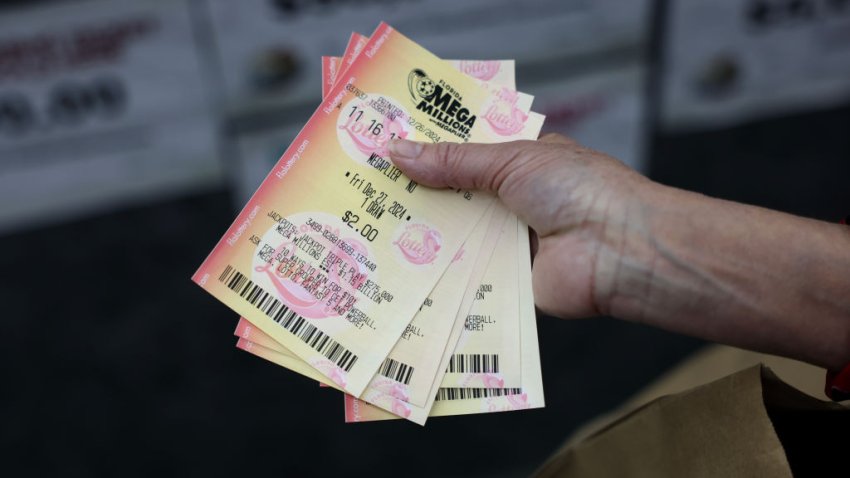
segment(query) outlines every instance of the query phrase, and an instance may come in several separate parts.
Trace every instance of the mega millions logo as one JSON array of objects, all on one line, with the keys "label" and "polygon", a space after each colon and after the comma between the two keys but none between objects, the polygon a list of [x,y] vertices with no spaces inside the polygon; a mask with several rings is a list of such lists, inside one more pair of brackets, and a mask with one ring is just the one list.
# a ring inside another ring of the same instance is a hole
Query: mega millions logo
[{"label": "mega millions logo", "polygon": [[459,92],[442,80],[434,81],[421,69],[415,69],[410,72],[408,79],[408,85],[411,97],[418,111],[428,114],[432,123],[462,139],[469,140],[470,131],[476,120],[476,115],[472,114],[462,103],[463,99]]}]

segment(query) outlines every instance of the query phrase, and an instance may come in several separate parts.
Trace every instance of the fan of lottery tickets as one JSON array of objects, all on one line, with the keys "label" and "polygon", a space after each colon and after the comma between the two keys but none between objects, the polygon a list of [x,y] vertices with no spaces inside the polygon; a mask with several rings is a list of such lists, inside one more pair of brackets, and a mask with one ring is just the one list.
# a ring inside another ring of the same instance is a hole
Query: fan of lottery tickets
[{"label": "fan of lottery tickets", "polygon": [[192,279],[242,316],[235,331],[241,349],[343,392],[346,422],[358,422],[402,418],[424,425],[428,417],[507,411],[544,407],[544,401],[531,282],[530,246],[527,226],[491,195],[477,191],[422,188],[394,167],[387,149],[394,138],[431,142],[501,142],[538,137],[544,117],[531,111],[532,97],[515,90],[514,61],[441,60],[383,22],[370,37],[353,33],[343,56],[322,58],[323,101]]}]

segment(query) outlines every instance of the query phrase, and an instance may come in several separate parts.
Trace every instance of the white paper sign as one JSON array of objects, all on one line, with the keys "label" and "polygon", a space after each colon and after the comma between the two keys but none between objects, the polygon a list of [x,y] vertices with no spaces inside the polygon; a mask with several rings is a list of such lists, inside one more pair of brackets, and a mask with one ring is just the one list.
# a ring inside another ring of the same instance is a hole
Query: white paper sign
[{"label": "white paper sign", "polygon": [[643,42],[646,30],[648,0],[617,1],[613,0],[533,0],[518,2],[514,0],[389,0],[377,2],[328,2],[249,0],[205,0],[217,49],[222,88],[227,111],[241,114],[295,104],[317,102],[320,97],[321,55],[341,55],[351,31],[369,35],[382,19],[439,56],[447,58],[489,59],[516,59],[520,62],[538,61],[608,49],[614,46]]},{"label": "white paper sign", "polygon": [[221,180],[216,148],[216,122],[209,107],[209,94],[199,61],[187,1],[116,1],[89,2],[0,15],[0,231],[114,208],[119,204],[207,185]]},{"label": "white paper sign", "polygon": [[730,126],[746,120],[770,115],[831,106],[850,99],[850,10],[846,2],[827,0],[788,1],[784,0],[679,0],[671,2],[665,40],[665,74],[663,86],[662,123],[666,130],[684,130],[697,128]]}]

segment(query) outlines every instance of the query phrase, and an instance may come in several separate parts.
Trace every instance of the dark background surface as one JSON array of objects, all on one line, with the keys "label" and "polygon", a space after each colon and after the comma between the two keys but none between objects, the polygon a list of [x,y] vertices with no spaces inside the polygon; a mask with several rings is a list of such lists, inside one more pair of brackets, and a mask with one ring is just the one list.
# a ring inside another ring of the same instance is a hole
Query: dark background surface
[{"label": "dark background surface", "polygon": [[20,458],[30,471],[58,471],[70,475],[229,474],[268,473],[285,476],[329,476],[352,472],[385,476],[414,459],[419,462],[413,476],[521,476],[533,470],[582,422],[615,406],[698,345],[697,341],[610,319],[562,320],[540,316],[538,323],[547,407],[543,410],[432,419],[424,428],[405,421],[345,424],[340,394],[234,348],[235,314],[187,279],[233,219],[228,196],[221,192],[0,239],[2,269],[6,274],[0,296],[7,308],[1,331],[7,339],[0,357],[7,378],[2,407],[3,455]]},{"label": "dark background surface", "polygon": [[[209,475],[337,476],[341,475],[480,476],[523,476],[535,468],[580,424],[614,407],[701,345],[701,341],[607,318],[569,321],[540,316],[538,323],[547,406],[544,410],[432,419],[425,428],[401,421],[345,425],[340,395],[234,348],[235,314],[188,280],[235,215],[229,191],[220,190],[93,218],[0,237],[0,302],[5,307],[0,329],[5,340],[0,357],[3,378],[0,396],[0,447],[7,469],[32,474],[58,473],[64,476]],[[651,114],[650,175],[661,182],[709,194],[832,221],[850,212],[850,105],[837,105],[828,109],[754,121],[733,128],[674,135],[660,133]],[[664,41],[656,35],[652,55],[656,59]],[[657,61],[651,80],[657,81]]]}]

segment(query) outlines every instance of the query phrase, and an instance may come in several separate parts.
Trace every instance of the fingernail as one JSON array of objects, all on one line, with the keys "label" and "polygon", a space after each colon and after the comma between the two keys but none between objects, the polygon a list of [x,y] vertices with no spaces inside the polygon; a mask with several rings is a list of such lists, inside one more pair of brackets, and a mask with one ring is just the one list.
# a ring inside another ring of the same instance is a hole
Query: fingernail
[{"label": "fingernail", "polygon": [[389,150],[392,158],[407,159],[416,159],[422,152],[424,145],[423,143],[401,139],[395,139],[389,145]]}]

